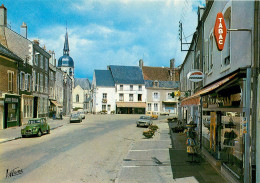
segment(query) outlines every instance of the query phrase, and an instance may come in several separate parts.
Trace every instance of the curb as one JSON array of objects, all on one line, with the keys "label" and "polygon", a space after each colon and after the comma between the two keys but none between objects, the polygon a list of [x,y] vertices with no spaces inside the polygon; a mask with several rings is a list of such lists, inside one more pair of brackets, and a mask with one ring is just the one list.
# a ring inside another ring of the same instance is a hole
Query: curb
[{"label": "curb", "polygon": [[[22,138],[21,136],[17,137],[16,137],[4,140],[5,141],[0,141],[0,144],[11,141],[16,140]],[[64,125],[62,125],[55,127],[51,128],[51,130],[53,130],[63,126]]]}]

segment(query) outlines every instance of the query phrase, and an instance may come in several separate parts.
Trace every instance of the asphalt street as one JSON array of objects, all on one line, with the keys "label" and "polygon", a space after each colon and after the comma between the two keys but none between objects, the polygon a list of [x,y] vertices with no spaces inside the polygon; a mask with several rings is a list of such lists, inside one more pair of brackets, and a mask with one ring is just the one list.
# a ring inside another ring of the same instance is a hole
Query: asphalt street
[{"label": "asphalt street", "polygon": [[0,182],[17,182],[21,183],[26,182],[114,182],[121,167],[122,162],[133,142],[138,139],[142,138],[142,134],[143,128],[136,128],[135,122],[139,115],[87,115],[86,119],[81,123],[77,124],[66,124],[62,127],[52,131],[51,134],[45,135],[41,137],[24,138],[0,144],[1,154],[0,153],[1,168]]}]

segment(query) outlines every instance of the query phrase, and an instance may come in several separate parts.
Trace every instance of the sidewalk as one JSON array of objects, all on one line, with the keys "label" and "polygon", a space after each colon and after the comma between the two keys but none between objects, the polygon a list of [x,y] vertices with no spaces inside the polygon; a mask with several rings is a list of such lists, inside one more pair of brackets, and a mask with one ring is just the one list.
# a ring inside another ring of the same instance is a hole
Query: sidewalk
[{"label": "sidewalk", "polygon": [[[13,127],[5,129],[1,129],[0,132],[0,144],[6,142],[17,139],[21,138],[21,130],[22,126],[18,127]],[[69,123],[69,117],[64,117],[63,120],[58,120],[60,119],[54,120],[50,118],[47,119],[47,122],[50,126],[51,130],[53,130],[66,124]]]},{"label": "sidewalk", "polygon": [[[226,180],[213,168],[209,162],[200,156],[194,158],[198,163],[192,162],[194,163],[191,163],[192,157],[189,157],[187,153],[186,144],[186,136],[182,133],[172,133],[172,131],[171,130],[172,147],[170,150],[171,167],[172,167],[173,178],[177,180],[178,179],[183,178],[183,183],[185,182],[194,183],[198,182],[201,183],[227,183],[227,180]],[[169,123],[169,128],[174,128],[177,124],[175,123]],[[186,177],[193,177],[193,181],[184,181]]]}]

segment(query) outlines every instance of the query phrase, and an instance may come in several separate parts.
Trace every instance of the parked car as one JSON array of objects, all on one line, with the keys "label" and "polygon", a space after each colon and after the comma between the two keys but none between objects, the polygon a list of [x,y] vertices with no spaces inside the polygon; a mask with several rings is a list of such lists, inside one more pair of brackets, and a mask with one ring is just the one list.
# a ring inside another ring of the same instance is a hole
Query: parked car
[{"label": "parked car", "polygon": [[76,113],[77,114],[71,114],[70,119],[70,123],[71,123],[80,122],[78,123],[82,122],[82,118],[81,118],[80,114]]},{"label": "parked car", "polygon": [[150,116],[141,116],[136,123],[138,128],[140,126],[144,126],[148,127],[153,124],[152,120]]},{"label": "parked car", "polygon": [[80,118],[85,119],[85,115],[84,111],[79,111],[78,114],[82,117]]},{"label": "parked car", "polygon": [[151,111],[147,112],[146,111],[146,115],[151,117],[153,119],[158,119],[158,114],[155,112],[149,112]]},{"label": "parked car", "polygon": [[30,136],[35,135],[39,136],[38,137],[42,136],[43,133],[45,133],[49,134],[50,132],[50,127],[47,123],[45,118],[34,118],[29,120],[27,125],[23,128],[21,129],[21,133],[22,137]]}]

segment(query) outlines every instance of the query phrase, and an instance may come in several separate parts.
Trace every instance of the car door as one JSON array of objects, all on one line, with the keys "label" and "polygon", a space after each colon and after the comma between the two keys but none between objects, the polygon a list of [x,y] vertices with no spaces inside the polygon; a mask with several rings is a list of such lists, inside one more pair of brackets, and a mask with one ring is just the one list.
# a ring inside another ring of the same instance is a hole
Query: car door
[{"label": "car door", "polygon": [[47,130],[46,121],[43,119],[41,119],[42,123],[42,132],[45,132]]}]

